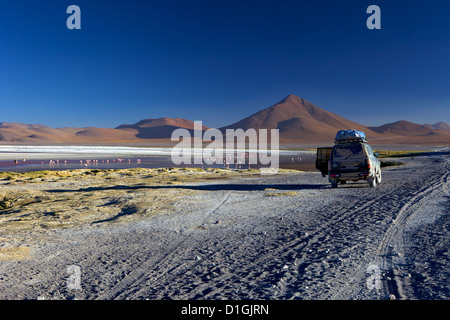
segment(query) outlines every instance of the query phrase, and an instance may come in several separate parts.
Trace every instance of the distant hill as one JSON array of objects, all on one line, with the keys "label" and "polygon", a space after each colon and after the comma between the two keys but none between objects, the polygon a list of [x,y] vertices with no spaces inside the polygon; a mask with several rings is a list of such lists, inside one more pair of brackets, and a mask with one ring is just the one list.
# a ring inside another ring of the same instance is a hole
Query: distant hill
[{"label": "distant hill", "polygon": [[44,125],[19,123],[0,122],[0,142],[8,143],[29,144],[66,144],[73,143],[88,144],[93,143],[97,144],[102,143],[112,144],[117,143],[124,143],[128,144],[139,143],[154,143],[158,144],[165,143],[170,143],[170,138],[173,130],[180,128],[184,128],[193,130],[194,124],[192,121],[178,118],[174,119],[168,118],[162,118],[158,119],[147,119],[131,125],[122,125],[116,128],[98,128],[94,127],[80,128],[52,128]]},{"label": "distant hill", "polygon": [[[142,120],[134,124],[129,125],[127,124],[123,124],[115,128],[121,130],[133,130],[137,131],[136,137],[140,139],[170,139],[173,131],[178,128],[184,128],[189,130],[187,131],[193,132],[194,128],[194,122],[190,120],[178,118],[165,118],[152,119],[148,119]],[[202,130],[207,130],[209,127],[203,126]]]},{"label": "distant hill", "polygon": [[406,136],[413,136],[428,135],[433,133],[434,129],[427,128],[426,126],[418,124],[403,120],[392,123],[390,123],[377,127],[367,127],[371,130],[380,133],[386,133],[399,135]]},{"label": "distant hill", "polygon": [[450,131],[450,127],[447,123],[443,122],[438,122],[434,124],[424,124],[424,126],[430,129],[439,130],[443,130]]},{"label": "distant hill", "polygon": [[[148,119],[142,120],[134,124],[124,124],[114,128],[100,128],[94,127],[78,128],[74,127],[54,128],[43,125],[35,124],[31,124],[0,122],[0,143],[35,144],[70,144],[74,143],[83,144],[112,144],[116,143],[129,144],[147,144],[168,145],[172,144],[170,140],[173,130],[180,128],[185,128],[192,132],[194,128],[194,121],[178,118],[161,118],[157,119]],[[209,128],[203,126],[204,131]]]},{"label": "distant hill", "polygon": [[447,145],[450,144],[450,131],[430,128],[426,126],[403,120],[392,123],[390,123],[377,127],[369,127],[369,129],[381,134],[380,139],[377,143],[395,144],[443,144]]},{"label": "distant hill", "polygon": [[35,124],[12,123],[2,122],[0,124],[0,142],[10,142],[28,144],[54,144],[104,142],[104,143],[125,142],[130,142],[135,140],[135,133],[108,128],[96,128],[92,127],[86,128],[75,128],[71,127],[59,128],[52,128],[47,126]]}]

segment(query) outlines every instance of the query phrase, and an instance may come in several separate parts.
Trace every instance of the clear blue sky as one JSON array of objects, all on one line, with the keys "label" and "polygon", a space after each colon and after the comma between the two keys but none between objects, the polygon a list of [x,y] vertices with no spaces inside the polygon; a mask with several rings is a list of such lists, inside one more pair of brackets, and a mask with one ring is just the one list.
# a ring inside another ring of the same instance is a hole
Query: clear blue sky
[{"label": "clear blue sky", "polygon": [[[144,118],[177,117],[203,121],[206,126],[217,127],[230,124],[273,104],[290,94],[295,94],[323,108],[367,125],[378,125],[403,119],[419,123],[443,121],[450,122],[450,1],[417,0],[267,1],[198,0],[170,1],[24,0],[2,2],[0,8],[0,121],[46,124],[53,127],[76,126],[114,127],[124,123],[134,123]],[[81,30],[70,30],[66,28],[67,6],[75,4],[81,8]],[[381,30],[368,30],[366,9],[371,3],[381,7]]]}]

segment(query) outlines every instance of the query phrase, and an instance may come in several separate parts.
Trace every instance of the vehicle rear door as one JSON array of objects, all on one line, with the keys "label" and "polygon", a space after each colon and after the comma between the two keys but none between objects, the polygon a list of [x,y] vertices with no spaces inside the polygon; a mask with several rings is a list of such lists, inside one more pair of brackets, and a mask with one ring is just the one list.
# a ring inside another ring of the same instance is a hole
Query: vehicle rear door
[{"label": "vehicle rear door", "polygon": [[364,148],[361,144],[347,144],[343,145],[336,145],[333,152],[332,171],[345,173],[346,172],[357,172],[361,170],[366,164],[366,156]]}]

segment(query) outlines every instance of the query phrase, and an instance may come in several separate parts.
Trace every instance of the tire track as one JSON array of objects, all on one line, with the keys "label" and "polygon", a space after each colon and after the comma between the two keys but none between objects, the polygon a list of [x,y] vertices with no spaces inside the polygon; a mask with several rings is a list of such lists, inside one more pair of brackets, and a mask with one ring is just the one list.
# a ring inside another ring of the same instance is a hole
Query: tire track
[{"label": "tire track", "polygon": [[[254,260],[251,265],[256,267],[265,263],[275,257],[289,257],[300,251],[305,252],[311,251],[315,246],[319,246],[325,241],[330,241],[324,234],[331,233],[336,238],[340,234],[352,232],[356,223],[361,223],[360,216],[370,214],[370,209],[374,204],[386,202],[390,202],[394,206],[397,199],[396,195],[401,188],[405,190],[399,193],[407,193],[402,200],[405,204],[402,205],[407,207],[410,202],[409,197],[414,196],[415,189],[402,185],[367,202],[357,202],[352,204],[352,207],[357,207],[357,209],[349,210],[344,214],[336,217],[332,216],[330,220],[325,223],[318,229],[310,235],[304,238],[297,238],[288,242],[284,242],[277,248],[271,249],[269,257],[262,255]],[[343,293],[349,285],[345,285],[345,283],[355,284],[355,280],[361,282],[364,276],[368,261],[365,263],[361,264],[355,275],[353,268],[349,283],[343,280],[344,286],[340,290],[330,290],[330,294],[332,298],[341,298],[346,295]],[[269,282],[274,283],[274,287],[281,287],[283,292],[288,292],[291,287],[286,279],[298,276],[294,274],[293,276],[273,275]],[[295,259],[294,264],[300,266],[296,269],[305,269],[312,264],[324,257],[320,254],[315,257],[304,255]],[[233,282],[233,279],[243,282],[255,274],[249,272],[247,278],[241,273],[238,278],[232,276],[222,281]],[[439,187],[440,182],[436,182],[426,189]],[[370,227],[374,220],[366,221],[364,227]],[[345,246],[341,253],[345,253],[346,249]],[[425,192],[425,191],[416,196],[418,197]],[[289,296],[281,296],[284,298],[289,298]],[[276,292],[279,298],[280,292]],[[390,218],[385,216],[383,219]],[[345,234],[342,238],[345,238]]]},{"label": "tire track", "polygon": [[[307,251],[309,247],[312,247],[323,242],[324,235],[331,225],[340,224],[349,217],[354,216],[368,208],[386,195],[382,195],[369,201],[363,200],[359,200],[351,205],[356,209],[347,211],[342,215],[332,215],[331,219],[322,224],[321,227],[303,237],[299,237],[299,234],[294,234],[292,239],[289,242],[283,241],[283,243],[277,242],[276,247],[259,253],[246,269],[240,271],[238,277],[235,273],[231,273],[226,277],[222,277],[221,282],[233,283],[236,280],[241,283],[254,277],[255,273],[253,267],[257,268],[258,266],[266,264],[276,257],[296,256],[296,253],[300,251]],[[211,263],[211,259],[216,255],[223,253],[224,249],[230,250],[230,246],[223,245],[221,248],[217,248],[214,252],[200,261],[197,261],[189,265],[180,266],[172,269],[163,276],[166,283],[195,268],[201,265]],[[297,211],[291,209],[279,215],[265,219],[254,225],[252,230],[247,230],[239,236],[243,243],[247,237],[253,236],[254,230],[268,224],[270,220],[278,220],[289,215],[295,215]],[[286,281],[280,277],[274,280],[268,280],[276,286]],[[216,242],[226,244],[227,237],[215,237]],[[216,293],[212,289],[210,293],[202,296],[206,299]],[[295,257],[297,263],[306,257]],[[202,288],[190,292],[193,294],[202,290]],[[322,211],[327,207],[322,207],[317,211]]]},{"label": "tire track", "polygon": [[[404,202],[395,217],[374,253],[371,254],[373,258],[371,264],[375,265],[380,267],[383,274],[382,280],[383,286],[381,290],[381,298],[395,297],[400,299],[405,298],[405,288],[403,288],[398,274],[395,268],[395,261],[402,259],[403,253],[399,251],[402,246],[399,242],[405,240],[401,236],[405,227],[406,221],[412,217],[422,203],[433,193],[437,191],[441,188],[446,188],[448,183],[449,171],[449,163],[448,160],[444,166],[445,173],[438,179],[406,197]],[[356,282],[361,282],[367,272],[365,268],[368,265],[360,267],[353,277],[338,291],[330,298],[335,299],[349,299],[353,293]]]},{"label": "tire track", "polygon": [[[185,235],[177,241],[165,252],[157,256],[151,257],[145,261],[137,268],[133,270],[112,289],[100,295],[97,299],[104,300],[108,300],[120,298],[121,296],[125,296],[131,291],[155,273],[158,274],[162,264],[170,260],[170,258],[183,244],[191,246],[193,245],[189,240],[189,235]],[[216,205],[206,217],[219,209],[228,199],[232,192],[233,191],[226,191],[220,202]],[[160,276],[156,276],[153,281],[156,282],[165,274],[163,272]],[[149,274],[150,265],[154,268],[150,274]]]},{"label": "tire track", "polygon": [[385,296],[395,296],[396,298],[405,299],[406,297],[405,292],[407,289],[403,287],[401,275],[398,274],[397,267],[400,261],[404,255],[403,248],[405,239],[401,236],[404,232],[406,221],[412,218],[424,203],[433,193],[440,192],[447,193],[448,187],[448,179],[450,174],[449,169],[449,161],[446,161],[444,168],[445,172],[438,181],[420,191],[414,196],[403,206],[394,222],[387,232],[378,249],[377,252],[382,259],[381,263],[382,269],[386,272],[387,276],[384,280],[384,286]]},{"label": "tire track", "polygon": [[[391,195],[396,193],[398,189],[394,189],[389,192],[381,194],[368,201],[364,199],[351,202],[350,207],[355,209],[348,210],[349,203],[344,207],[335,210],[344,213],[325,216],[323,218],[328,218],[316,229],[303,236],[296,233],[288,235],[291,239],[283,241],[277,240],[270,249],[262,249],[253,257],[251,263],[247,266],[221,276],[220,283],[247,283],[255,277],[254,269],[266,264],[274,264],[273,257],[277,257],[278,264],[287,261],[298,266],[297,270],[305,269],[315,261],[322,259],[322,252],[315,258],[305,253],[313,250],[329,240],[325,235],[330,232],[335,236],[342,234],[342,227],[352,225],[355,218],[363,214],[376,203],[389,199]],[[146,282],[145,288],[160,287],[160,283],[170,283],[181,276],[199,267],[207,269],[206,265],[213,263],[214,256],[226,256],[225,252],[239,251],[225,236],[221,237],[217,236],[208,240],[219,244],[212,253],[205,255],[200,261],[188,261],[174,267],[171,258],[185,239],[180,240],[175,247],[171,249],[169,253],[157,261],[155,269],[138,282],[135,275],[128,279],[116,292],[124,292],[116,297],[125,297],[129,294],[144,290],[139,289],[139,284]],[[284,273],[267,274],[264,281],[282,289],[286,292],[277,292],[277,295],[291,295],[294,290],[286,283],[288,278],[294,278]],[[286,211],[279,215],[263,219],[250,230],[247,229],[239,234],[234,234],[234,237],[239,237],[243,243],[247,237],[253,236],[254,231],[264,225],[270,225],[270,221],[296,214],[296,209]],[[212,296],[218,291],[213,288],[207,294],[203,294],[204,287],[200,284],[190,289],[189,296],[201,296],[205,299]],[[205,217],[205,221],[213,213],[219,210],[229,197],[230,193]],[[270,297],[273,293],[272,287],[267,289],[266,297]],[[322,212],[327,209],[326,205],[315,210]],[[282,270],[283,266],[277,266],[276,269]],[[144,270],[139,272],[141,276],[145,274]],[[149,261],[146,265],[152,265],[153,261]],[[152,275],[160,273],[156,278]],[[130,289],[124,291],[125,286]],[[228,203],[236,203],[235,200]],[[195,244],[190,243],[188,247]]]}]

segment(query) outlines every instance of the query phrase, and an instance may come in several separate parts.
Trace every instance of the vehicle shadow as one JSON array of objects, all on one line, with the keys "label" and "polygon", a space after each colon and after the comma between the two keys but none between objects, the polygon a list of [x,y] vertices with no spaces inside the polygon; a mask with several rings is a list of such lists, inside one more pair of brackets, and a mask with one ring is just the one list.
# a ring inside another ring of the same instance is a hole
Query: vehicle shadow
[{"label": "vehicle shadow", "polygon": [[267,189],[286,190],[313,190],[330,188],[328,184],[239,184],[227,183],[225,184],[207,184],[185,185],[119,185],[100,187],[91,187],[76,189],[50,189],[45,191],[52,193],[79,192],[90,192],[112,190],[131,190],[154,189],[186,189],[190,190],[213,191],[263,191]]}]

